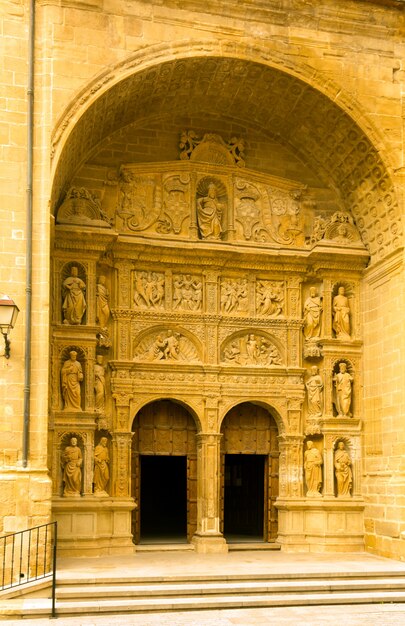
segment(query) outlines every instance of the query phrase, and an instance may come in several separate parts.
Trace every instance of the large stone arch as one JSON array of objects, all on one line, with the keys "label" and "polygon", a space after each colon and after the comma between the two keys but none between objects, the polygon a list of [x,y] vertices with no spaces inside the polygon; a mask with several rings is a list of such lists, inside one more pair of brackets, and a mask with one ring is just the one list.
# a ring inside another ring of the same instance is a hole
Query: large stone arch
[{"label": "large stone arch", "polygon": [[[394,166],[389,155],[389,147],[361,108],[344,89],[307,65],[298,63],[263,46],[247,46],[233,42],[179,42],[169,48],[165,45],[151,46],[97,77],[77,98],[57,125],[53,138],[54,166],[54,181],[51,206],[57,206],[78,166],[86,160],[103,140],[133,122],[175,111],[197,115],[210,110],[217,115],[254,124],[263,134],[287,146],[322,176],[329,186],[336,190],[347,210],[351,210],[374,261],[402,245],[401,213],[391,175]],[[229,89],[236,76],[238,90]]]}]

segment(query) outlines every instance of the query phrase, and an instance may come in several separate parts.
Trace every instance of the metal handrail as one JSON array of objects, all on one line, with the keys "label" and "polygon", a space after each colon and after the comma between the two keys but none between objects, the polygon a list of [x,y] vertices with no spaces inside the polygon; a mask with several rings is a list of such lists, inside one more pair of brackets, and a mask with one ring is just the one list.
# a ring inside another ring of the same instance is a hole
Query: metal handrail
[{"label": "metal handrail", "polygon": [[52,577],[52,601],[51,616],[56,617],[55,603],[56,589],[56,561],[57,539],[57,521],[46,524],[0,537],[0,568],[0,591],[17,587],[35,581]]}]

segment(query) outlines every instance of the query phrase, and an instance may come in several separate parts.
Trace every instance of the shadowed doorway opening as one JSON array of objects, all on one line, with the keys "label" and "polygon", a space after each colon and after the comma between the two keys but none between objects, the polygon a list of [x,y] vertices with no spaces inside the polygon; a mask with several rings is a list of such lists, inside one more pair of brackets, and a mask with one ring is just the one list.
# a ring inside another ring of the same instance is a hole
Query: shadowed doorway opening
[{"label": "shadowed doorway opening", "polygon": [[249,540],[263,541],[264,527],[264,513],[265,455],[241,454],[225,454],[224,511],[224,536],[228,541]]},{"label": "shadowed doorway opening", "polygon": [[157,456],[141,455],[140,460],[141,491],[140,506],[140,543],[179,543],[187,541],[187,456],[167,456],[161,455]]}]

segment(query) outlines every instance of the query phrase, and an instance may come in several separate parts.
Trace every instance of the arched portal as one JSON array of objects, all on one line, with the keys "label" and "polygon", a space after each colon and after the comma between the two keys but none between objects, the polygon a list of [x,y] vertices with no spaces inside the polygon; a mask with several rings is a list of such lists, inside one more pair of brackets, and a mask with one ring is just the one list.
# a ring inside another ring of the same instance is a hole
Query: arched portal
[{"label": "arched portal", "polygon": [[268,410],[251,402],[244,402],[229,411],[222,424],[221,475],[221,502],[223,533],[228,542],[237,541],[250,541],[255,539],[259,541],[274,542],[277,536],[277,511],[274,504],[278,494],[278,478],[279,456],[277,436],[278,432],[276,422]]},{"label": "arched portal", "polygon": [[133,514],[132,530],[135,543],[173,543],[189,541],[196,528],[196,482],[197,478],[196,457],[196,425],[190,413],[182,406],[170,400],[158,400],[147,405],[139,411],[133,422],[133,433],[131,463],[131,489],[133,498],[138,505]]}]

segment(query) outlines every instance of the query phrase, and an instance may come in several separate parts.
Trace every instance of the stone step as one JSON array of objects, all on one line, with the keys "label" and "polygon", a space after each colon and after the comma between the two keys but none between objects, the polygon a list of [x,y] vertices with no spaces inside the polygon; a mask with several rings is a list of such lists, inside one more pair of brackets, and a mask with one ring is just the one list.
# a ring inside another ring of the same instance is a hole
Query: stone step
[{"label": "stone step", "polygon": [[352,580],[337,580],[332,582],[328,580],[276,581],[229,581],[225,582],[173,583],[162,582],[157,584],[143,584],[139,583],[107,585],[96,584],[84,585],[68,585],[58,586],[56,592],[58,600],[76,599],[82,601],[91,598],[95,599],[102,598],[156,598],[178,596],[176,597],[227,595],[313,593],[341,592],[346,591],[354,592],[359,591],[405,591],[405,578],[381,578],[377,580],[362,579]]},{"label": "stone step", "polygon": [[[212,596],[160,598],[144,598],[140,599],[128,598],[111,599],[107,597],[102,600],[90,600],[58,601],[56,606],[57,616],[102,614],[139,613],[198,610],[208,610],[232,608],[241,608],[322,605],[341,605],[384,603],[405,603],[405,591],[384,591],[354,591],[336,592],[302,593],[261,594]],[[0,618],[19,617],[37,617],[50,614],[50,600],[32,598],[25,600],[10,600],[6,607],[0,608]]]}]

